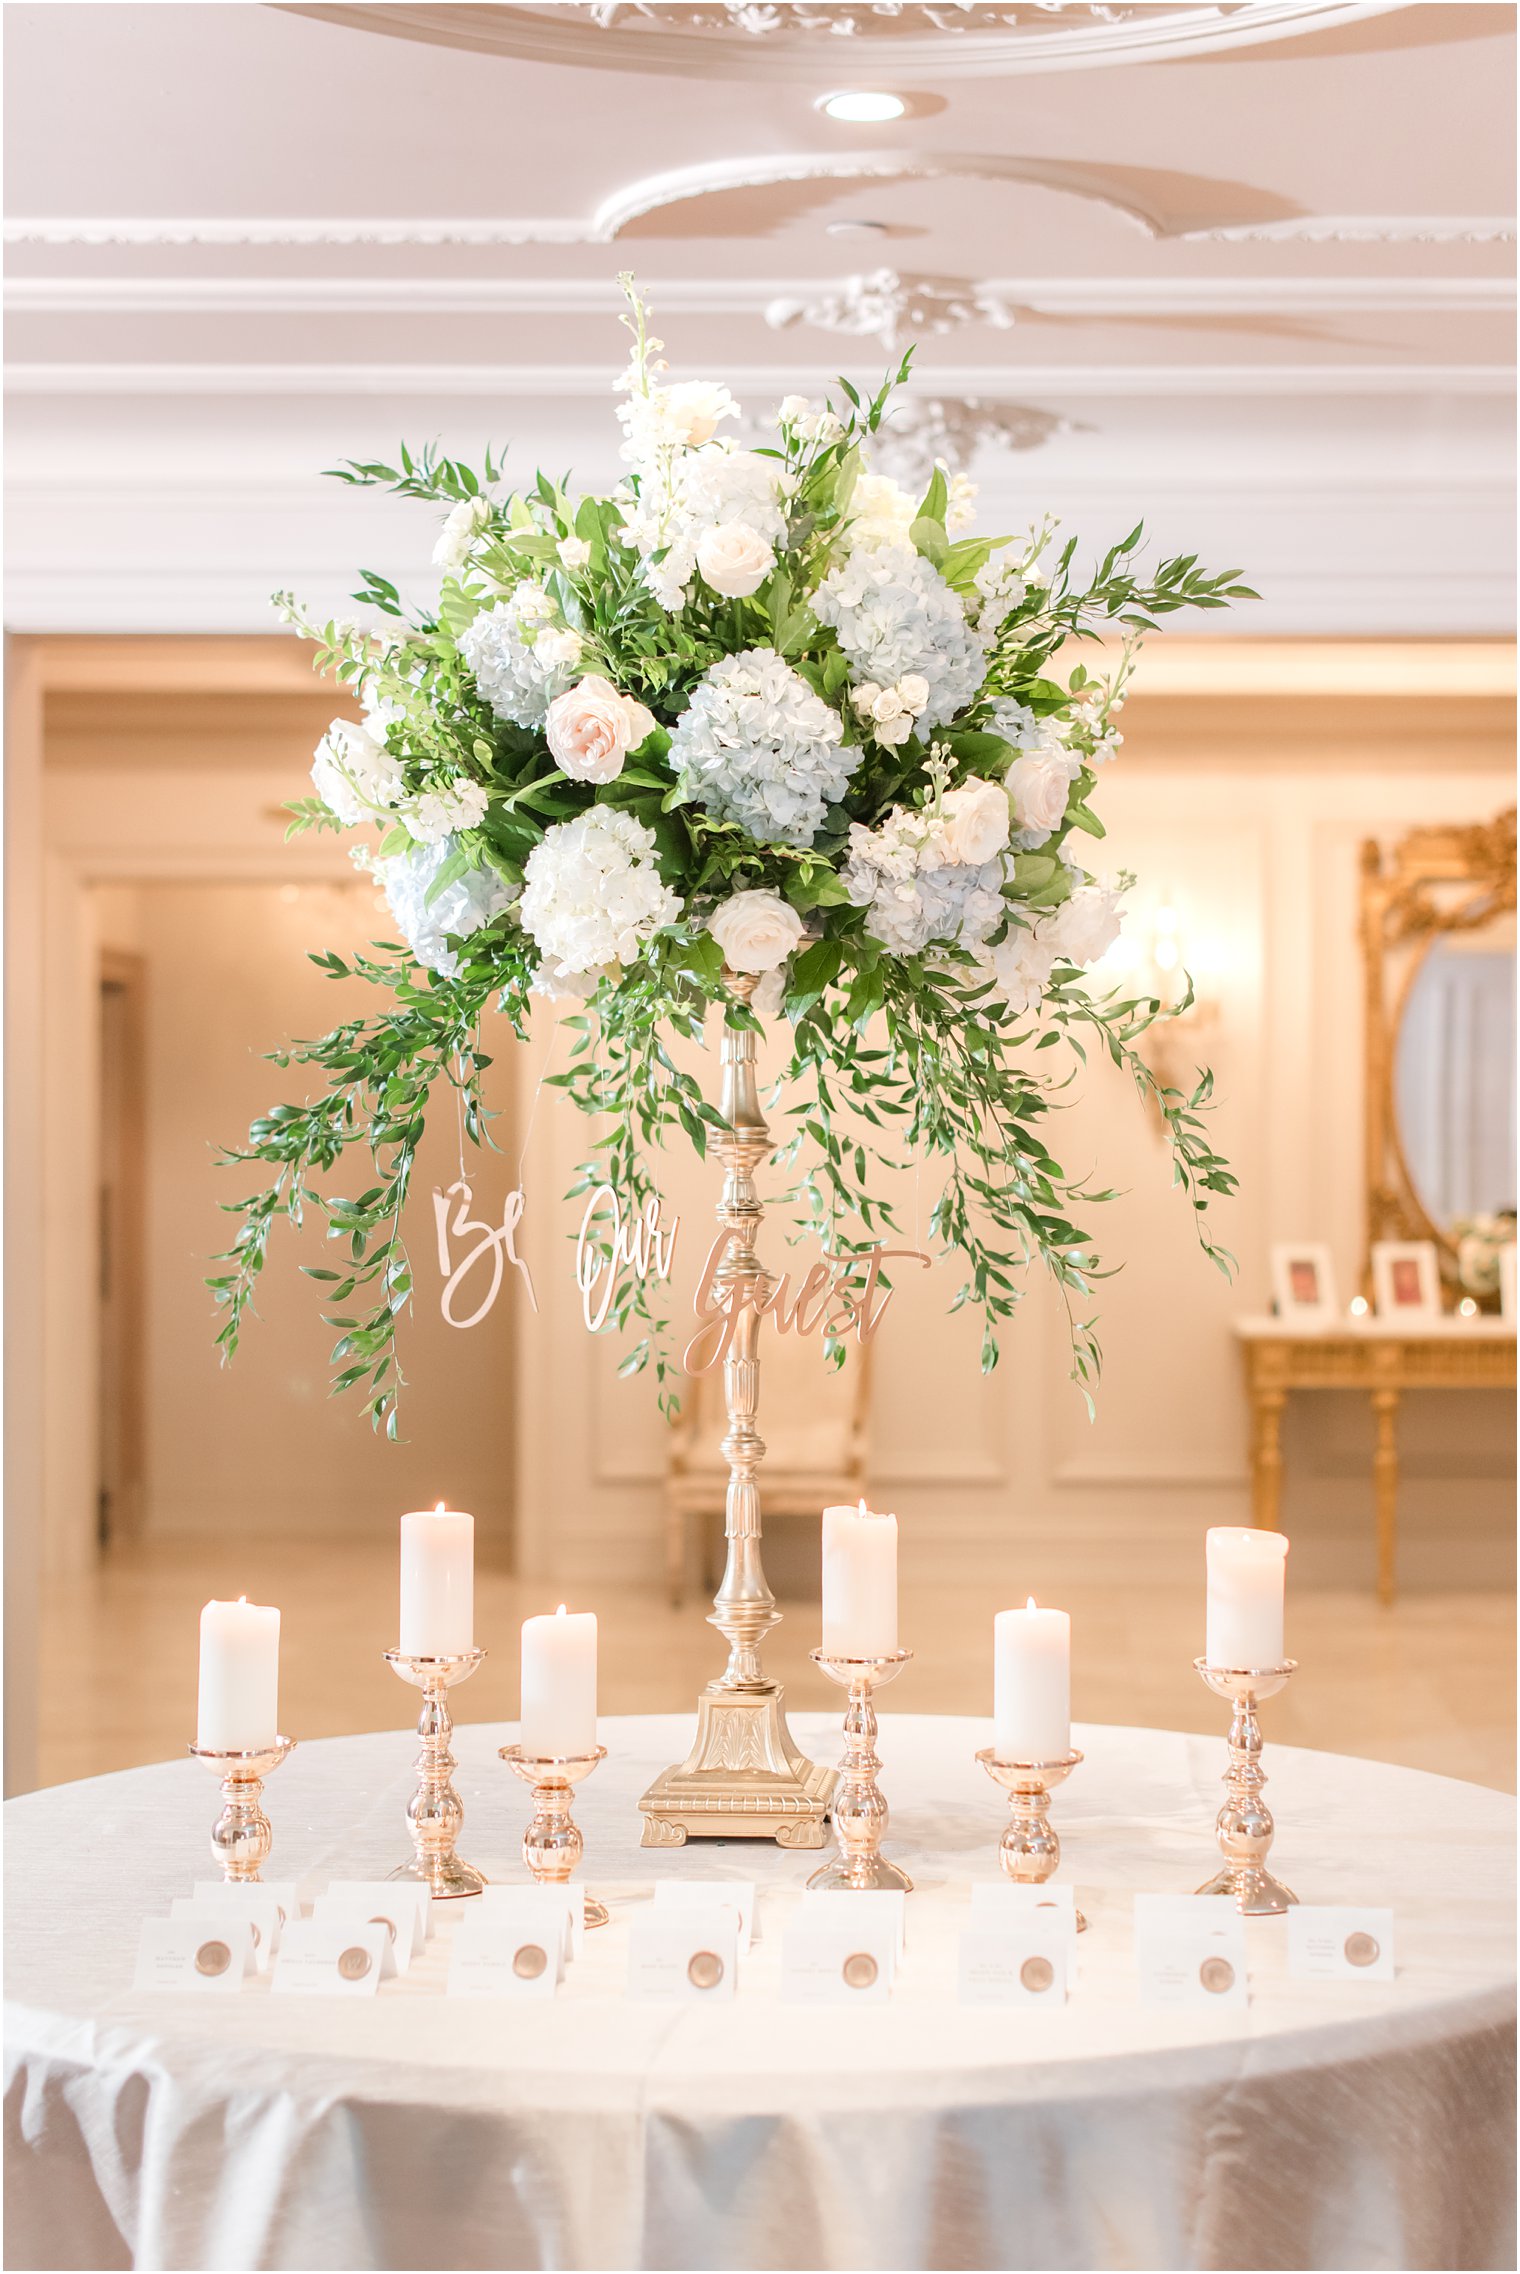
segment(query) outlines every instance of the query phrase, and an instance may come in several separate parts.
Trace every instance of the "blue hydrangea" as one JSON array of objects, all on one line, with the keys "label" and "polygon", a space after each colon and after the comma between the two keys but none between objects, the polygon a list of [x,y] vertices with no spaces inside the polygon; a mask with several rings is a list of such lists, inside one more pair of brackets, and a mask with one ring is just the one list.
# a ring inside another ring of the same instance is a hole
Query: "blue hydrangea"
[{"label": "blue hydrangea", "polygon": [[841,798],[861,756],[860,748],[844,745],[841,720],[771,648],[745,650],[712,666],[695,688],[689,706],[672,734],[669,757],[687,799],[700,804],[716,818],[733,823],[759,842],[811,845],[829,808]]}]

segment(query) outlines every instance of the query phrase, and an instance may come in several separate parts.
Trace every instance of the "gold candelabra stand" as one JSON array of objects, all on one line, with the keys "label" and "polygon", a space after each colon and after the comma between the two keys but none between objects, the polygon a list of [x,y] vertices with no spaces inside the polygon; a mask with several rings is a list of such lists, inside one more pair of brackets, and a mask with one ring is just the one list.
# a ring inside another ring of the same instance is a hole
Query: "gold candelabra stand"
[{"label": "gold candelabra stand", "polygon": [[[756,1424],[760,1383],[760,1300],[774,1283],[754,1252],[764,1213],[754,1174],[771,1152],[771,1136],[759,1106],[755,1033],[724,1027],[721,1043],[723,1136],[714,1147],[725,1169],[717,1220],[729,1236],[714,1288],[735,1315],[723,1367],[727,1429],[721,1448],[729,1468],[725,1516],[726,1564],[709,1619],[730,1646],[727,1666],[699,1695],[696,1738],[686,1759],[657,1778],[641,1799],[644,1846],[681,1846],[689,1837],[768,1838],[789,1849],[821,1848],[836,1772],[802,1755],[787,1728],[781,1685],[765,1674],[760,1657],[765,1636],[780,1619],[761,1561],[761,1500],[758,1473],[765,1449]],[[724,974],[731,991],[747,1004],[757,981],[753,974]]]}]

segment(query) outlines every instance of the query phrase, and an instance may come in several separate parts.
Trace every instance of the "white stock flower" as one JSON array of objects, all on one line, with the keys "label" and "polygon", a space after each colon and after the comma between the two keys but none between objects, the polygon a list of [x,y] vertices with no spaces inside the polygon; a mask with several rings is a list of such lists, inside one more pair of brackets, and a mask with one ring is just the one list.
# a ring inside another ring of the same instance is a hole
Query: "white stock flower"
[{"label": "white stock flower", "polygon": [[686,795],[721,820],[732,822],[760,841],[810,845],[830,804],[839,801],[861,757],[860,749],[843,745],[841,720],[771,648],[756,648],[728,657],[711,667],[694,688],[689,706],[673,732],[668,760]]},{"label": "white stock flower", "polygon": [[589,674],[550,703],[545,720],[545,734],[551,753],[565,774],[577,780],[608,783],[620,774],[628,751],[636,749],[655,728],[655,718],[643,704],[622,694],[604,677]]},{"label": "white stock flower", "polygon": [[491,513],[489,501],[476,495],[458,501],[446,517],[432,553],[433,564],[445,569],[457,569],[467,560],[474,538],[489,524]]},{"label": "white stock flower", "polygon": [[798,395],[789,395],[778,405],[773,422],[783,429],[791,431],[800,440],[826,446],[840,439],[845,431],[843,421],[828,407],[815,409],[808,398]]},{"label": "white stock flower", "polygon": [[723,598],[745,598],[757,591],[775,567],[775,555],[771,546],[747,522],[736,521],[719,524],[703,533],[696,546],[696,565],[707,584]]},{"label": "white stock flower", "polygon": [[1002,788],[996,783],[974,777],[946,793],[941,802],[942,842],[950,860],[975,867],[991,860],[1008,846],[1010,830],[1009,800]]},{"label": "white stock flower", "polygon": [[397,815],[414,839],[423,844],[431,845],[460,831],[478,826],[486,813],[488,801],[485,789],[473,781],[463,780],[418,792],[408,797],[396,807]]},{"label": "white stock flower", "polygon": [[335,718],[317,747],[310,774],[319,798],[339,820],[351,826],[393,811],[404,792],[401,763],[364,724]]},{"label": "white stock flower", "polygon": [[967,623],[955,594],[928,562],[906,545],[858,548],[826,577],[811,600],[815,615],[833,629],[854,670],[890,689],[907,676],[925,681],[926,697],[918,718],[924,727],[946,724],[973,699],[980,687],[985,660],[984,643]]},{"label": "white stock flower", "polygon": [[458,956],[445,945],[448,937],[470,937],[511,905],[512,889],[492,870],[480,867],[450,881],[429,904],[428,891],[456,847],[447,836],[435,844],[416,848],[374,863],[373,871],[381,882],[392,914],[417,963],[448,978],[458,969]]},{"label": "white stock flower", "polygon": [[552,826],[527,858],[520,921],[548,962],[558,965],[564,975],[584,973],[614,961],[626,966],[636,960],[652,933],[680,916],[681,901],[661,880],[654,858],[655,834],[629,814],[608,806],[595,806],[573,820]]},{"label": "white stock flower", "polygon": [[864,472],[858,476],[849,503],[848,543],[853,547],[911,545],[910,531],[917,505],[915,498],[887,476]]},{"label": "white stock flower", "polygon": [[767,973],[784,964],[804,934],[802,918],[778,892],[768,889],[753,889],[734,893],[707,918],[706,929],[717,940],[729,968],[738,972]]},{"label": "white stock flower", "polygon": [[585,567],[590,560],[591,550],[589,542],[576,536],[570,536],[561,540],[557,549],[558,558],[562,567],[569,572],[575,572]]},{"label": "white stock flower", "polygon": [[978,495],[978,485],[962,472],[949,470],[944,461],[937,461],[948,477],[948,492],[944,524],[948,536],[955,538],[971,527],[975,519],[975,502]]},{"label": "white stock flower", "polygon": [[626,432],[621,452],[624,461],[641,469],[648,467],[663,453],[698,447],[711,440],[721,419],[739,416],[739,408],[725,384],[694,380],[669,387],[652,386],[647,393],[634,389],[616,413]]},{"label": "white stock flower", "polygon": [[1116,942],[1120,934],[1122,920],[1118,893],[1110,886],[1098,883],[1083,883],[1039,925],[1038,931],[1063,961],[1085,967],[1100,960]]},{"label": "white stock flower", "polygon": [[786,521],[782,495],[783,473],[777,461],[721,443],[688,452],[646,477],[640,499],[625,517],[626,535],[645,559],[644,578],[660,605],[673,614],[686,604],[704,538],[727,525],[740,522],[773,551],[785,541]]},{"label": "white stock flower", "polygon": [[502,602],[476,616],[459,639],[459,651],[475,679],[478,691],[498,718],[528,728],[542,726],[550,702],[566,688],[583,648],[579,635],[557,623],[553,600],[535,583],[524,579]]}]

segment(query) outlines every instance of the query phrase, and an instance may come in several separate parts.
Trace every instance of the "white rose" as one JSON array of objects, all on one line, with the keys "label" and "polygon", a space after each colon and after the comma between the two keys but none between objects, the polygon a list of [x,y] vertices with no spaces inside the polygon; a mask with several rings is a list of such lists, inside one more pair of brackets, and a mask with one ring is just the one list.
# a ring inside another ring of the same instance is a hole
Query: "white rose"
[{"label": "white rose", "polygon": [[881,687],[870,680],[860,683],[851,696],[852,707],[863,717],[868,718],[872,716],[875,705],[883,693]]},{"label": "white rose", "polygon": [[574,667],[580,660],[583,645],[580,635],[572,629],[547,627],[537,633],[532,642],[532,653],[535,664],[542,670]]},{"label": "white rose", "polygon": [[779,405],[775,414],[775,424],[785,427],[794,426],[809,416],[812,407],[808,398],[792,393],[784,398]]},{"label": "white rose", "polygon": [[707,530],[696,545],[696,564],[709,586],[722,597],[741,598],[753,595],[775,567],[775,556],[771,547],[753,528],[741,521],[731,521]]},{"label": "white rose", "polygon": [[446,569],[454,569],[464,565],[474,538],[490,519],[490,508],[487,500],[478,496],[461,500],[452,509],[444,522],[432,554],[433,564]]},{"label": "white rose", "polygon": [[639,746],[657,723],[644,705],[623,695],[604,678],[590,674],[550,703],[545,720],[545,732],[551,753],[566,774],[578,780],[607,784],[619,775],[628,751]]},{"label": "white rose", "polygon": [[902,715],[883,719],[878,713],[873,729],[876,740],[887,747],[897,747],[906,742],[913,733],[913,720],[905,711]]},{"label": "white rose", "polygon": [[772,1018],[778,1015],[782,1008],[786,985],[786,965],[781,965],[766,973],[759,979],[750,996],[750,1009],[761,1019]]},{"label": "white rose", "polygon": [[902,719],[909,715],[909,708],[896,687],[884,689],[876,698],[871,707],[872,718],[880,727]]},{"label": "white rose", "polygon": [[767,973],[786,961],[804,934],[804,925],[799,915],[776,891],[755,889],[735,893],[708,918],[706,928],[719,943],[728,966],[735,971]]},{"label": "white rose", "polygon": [[699,447],[711,440],[721,418],[738,415],[738,408],[726,386],[716,382],[694,381],[675,385],[664,392],[663,404],[672,432],[689,447]]},{"label": "white rose", "polygon": [[1006,848],[1011,830],[1008,798],[998,784],[975,778],[946,794],[942,802],[942,842],[950,861],[967,866],[981,866]]},{"label": "white rose", "polygon": [[911,673],[903,676],[896,684],[896,693],[909,711],[916,717],[926,707],[930,698],[930,689],[928,681],[918,673]]},{"label": "white rose", "polygon": [[1043,748],[1021,754],[1007,771],[1006,788],[1019,828],[1043,833],[1047,837],[1058,827],[1064,817],[1071,784],[1080,762],[1067,752]]},{"label": "white rose", "polygon": [[558,547],[558,557],[561,564],[567,571],[573,572],[585,567],[589,561],[591,550],[589,543],[577,537],[571,536],[562,540]]},{"label": "white rose", "polygon": [[1084,967],[1097,961],[1112,947],[1120,935],[1121,919],[1117,892],[1102,884],[1084,884],[1040,925],[1041,937],[1052,946],[1063,960]]}]

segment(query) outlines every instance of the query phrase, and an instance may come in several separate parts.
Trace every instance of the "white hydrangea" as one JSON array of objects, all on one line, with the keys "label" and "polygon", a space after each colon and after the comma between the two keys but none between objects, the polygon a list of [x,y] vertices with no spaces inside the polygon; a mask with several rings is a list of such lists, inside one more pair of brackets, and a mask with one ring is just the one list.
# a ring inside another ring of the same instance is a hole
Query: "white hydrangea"
[{"label": "white hydrangea", "polygon": [[992,555],[976,574],[974,581],[979,598],[978,620],[990,627],[999,625],[1010,614],[1022,605],[1027,596],[1029,583],[1014,555],[1005,549]]},{"label": "white hydrangea", "polygon": [[474,539],[490,522],[491,510],[488,500],[480,496],[463,498],[456,503],[444,521],[432,553],[433,564],[447,570],[458,569],[467,561]]},{"label": "white hydrangea", "polygon": [[319,798],[340,821],[350,826],[391,813],[405,791],[401,763],[366,724],[335,718],[317,747],[310,774]]},{"label": "white hydrangea", "polygon": [[[963,808],[918,810],[898,807],[874,831],[856,823],[851,829],[842,881],[851,903],[866,910],[868,931],[893,954],[916,954],[935,941],[977,945],[1007,914],[1001,891],[1005,867],[998,853],[978,863],[956,859]],[[991,785],[967,783],[973,799]]]},{"label": "white hydrangea", "polygon": [[526,860],[521,923],[561,979],[611,963],[632,964],[654,931],[678,919],[682,903],[662,881],[654,860],[655,834],[629,814],[608,806],[594,806],[573,820],[551,827]]},{"label": "white hydrangea", "polygon": [[373,862],[373,872],[381,882],[393,917],[417,962],[447,978],[458,970],[458,957],[447,945],[448,938],[472,935],[512,904],[512,890],[495,872],[485,868],[471,870],[447,883],[430,904],[426,895],[455,848],[454,840],[446,836],[433,845],[415,847],[393,857]]},{"label": "white hydrangea", "polygon": [[584,646],[578,634],[559,623],[554,602],[538,583],[524,579],[501,603],[477,616],[459,638],[460,653],[475,678],[478,691],[499,718],[529,729],[542,724],[550,702],[572,682]]},{"label": "white hydrangea", "polygon": [[834,630],[857,675],[887,687],[912,674],[927,680],[929,693],[919,721],[923,727],[946,724],[974,698],[980,687],[985,663],[985,644],[969,626],[955,594],[928,561],[906,545],[860,546],[826,577],[811,601],[816,616]]},{"label": "white hydrangea", "polygon": [[693,690],[691,701],[672,734],[668,760],[688,798],[761,841],[810,845],[824,819],[827,806],[840,799],[861,757],[861,749],[843,744],[841,719],[773,649],[745,650],[712,666]]},{"label": "white hydrangea", "polygon": [[487,793],[478,783],[461,780],[447,785],[418,792],[404,800],[396,809],[398,816],[414,839],[423,844],[432,845],[455,833],[478,826],[487,811]]}]

